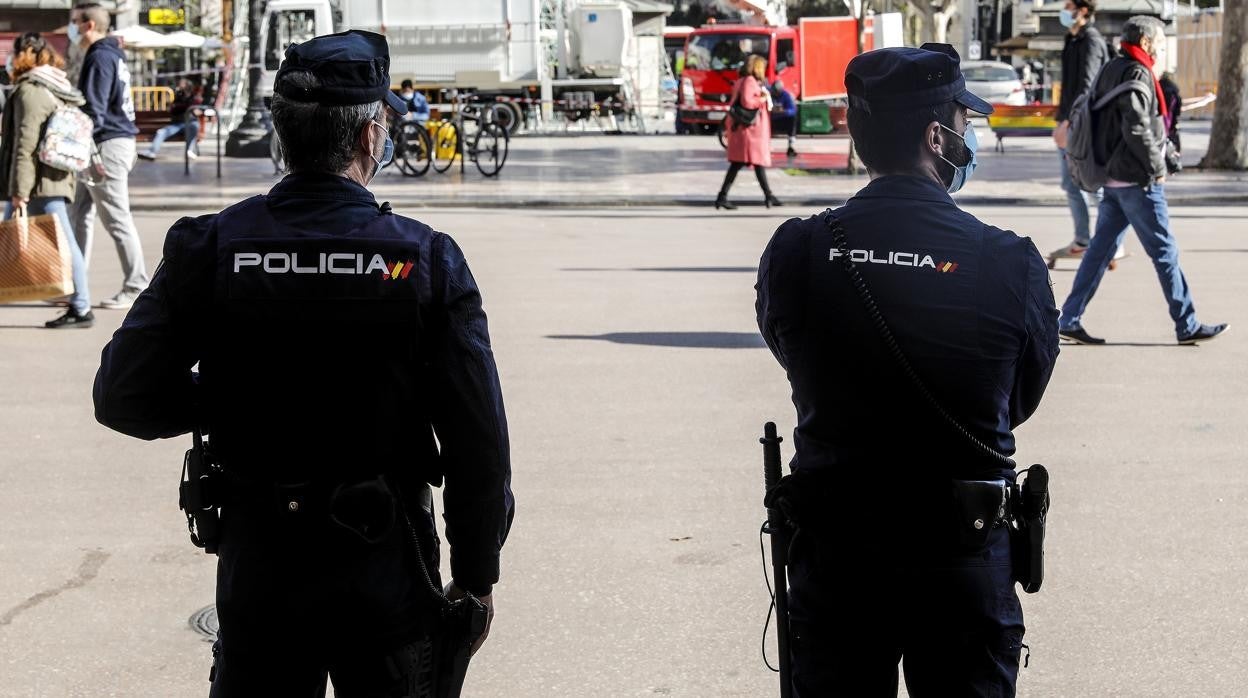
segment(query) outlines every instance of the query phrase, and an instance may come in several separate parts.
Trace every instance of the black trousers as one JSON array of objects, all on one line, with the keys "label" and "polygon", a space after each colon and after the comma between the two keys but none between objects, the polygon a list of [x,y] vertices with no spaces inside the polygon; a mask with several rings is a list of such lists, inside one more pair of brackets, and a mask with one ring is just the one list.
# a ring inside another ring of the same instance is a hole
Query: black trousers
[{"label": "black trousers", "polygon": [[[726,197],[739,171],[748,165],[744,163],[734,162],[730,162],[729,168],[726,174],[721,188],[720,195]],[[765,196],[770,196],[771,192],[764,167],[755,165],[753,167],[756,177]]]},{"label": "black trousers", "polygon": [[1024,629],[1021,607],[1012,582],[1008,533],[999,527],[983,550],[931,554],[932,547],[873,531],[871,544],[858,545],[849,541],[819,541],[799,533],[792,546],[790,564],[790,611],[795,695],[801,698],[897,696],[900,661],[909,695],[918,698],[970,697],[1005,698],[1014,696]]},{"label": "black trousers", "polygon": [[[429,585],[416,571],[408,532],[401,520],[371,543],[329,520],[328,516],[308,516],[225,508],[223,512],[217,579],[217,605],[220,633],[215,649],[210,698],[257,696],[324,697],[327,677],[333,681],[336,695],[346,698],[418,698],[411,690],[411,676],[395,669],[394,655],[430,633],[434,613]],[[432,583],[440,588],[436,535],[431,514],[418,507],[408,507],[421,540]]]},{"label": "black trousers", "polygon": [[210,698],[261,696],[300,698],[322,698],[326,695],[327,679],[332,680],[336,697],[341,698],[433,698],[432,678],[425,676],[416,677],[404,671],[404,666],[385,655],[376,655],[337,659],[332,665],[314,657],[296,657],[281,651],[267,653],[238,652],[218,655],[214,661]]}]

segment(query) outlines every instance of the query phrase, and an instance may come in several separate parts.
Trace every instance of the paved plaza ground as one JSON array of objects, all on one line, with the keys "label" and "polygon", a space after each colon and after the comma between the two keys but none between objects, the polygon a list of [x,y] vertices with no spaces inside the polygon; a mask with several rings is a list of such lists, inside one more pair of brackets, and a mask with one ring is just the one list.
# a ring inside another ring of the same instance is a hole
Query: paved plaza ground
[{"label": "paved plaza ground", "polygon": [[[498,614],[491,637],[474,663],[465,696],[774,696],[776,680],[762,665],[758,647],[767,605],[758,545],[762,490],[759,430],[771,418],[787,436],[795,421],[783,373],[762,345],[754,323],[752,286],[759,253],[777,224],[803,209],[747,210],[731,215],[695,208],[419,210],[399,208],[455,235],[465,249],[484,294],[510,418],[517,513],[496,593]],[[1042,593],[1024,598],[1031,662],[1018,681],[1022,696],[1236,696],[1248,685],[1248,476],[1247,461],[1248,324],[1248,207],[1179,207],[1172,216],[1202,320],[1234,324],[1228,337],[1202,347],[1177,347],[1153,270],[1132,240],[1133,256],[1107,278],[1085,321],[1112,342],[1103,348],[1066,346],[1039,414],[1019,430],[1020,462],[1046,462],[1053,476],[1048,579]],[[93,420],[89,390],[101,348],[124,314],[99,310],[93,330],[53,332],[35,328],[55,313],[38,303],[0,309],[0,696],[206,696],[210,647],[187,620],[212,601],[214,561],[190,546],[175,500],[185,438],[146,444],[108,431]],[[1056,207],[972,207],[984,219],[1032,236],[1043,251],[1069,240],[1067,213]],[[113,248],[102,242],[92,261],[92,291],[97,300],[115,292],[121,277]],[[173,212],[143,212],[137,218],[152,266]],[[1059,303],[1073,279],[1073,265],[1053,272]]]},{"label": "paved plaza ground", "polygon": [[[382,172],[371,188],[398,207],[510,207],[529,206],[600,207],[673,205],[711,206],[727,168],[724,151],[713,136],[571,134],[566,136],[518,137],[512,141],[510,154],[499,177],[486,179],[470,163],[462,175],[457,164],[446,174],[429,173],[418,179],[403,177],[393,167]],[[270,186],[277,179],[270,161],[225,158],[219,180],[210,139],[187,177],[179,144],[166,145],[159,162],[139,162],[132,175],[133,205],[142,210],[215,210]],[[979,121],[981,156],[972,184],[956,197],[967,204],[1058,204],[1066,202],[1059,185],[1059,160],[1051,138],[1006,138],[1003,152],[996,152],[987,126]],[[773,139],[774,164],[768,175],[776,195],[788,203],[815,207],[839,204],[864,185],[867,177],[830,174],[828,168],[838,168],[848,152],[849,140],[842,136],[799,138],[797,159],[784,159],[784,139]],[[1208,122],[1184,122],[1184,160],[1189,170],[1169,180],[1167,190],[1172,203],[1203,204],[1248,203],[1248,173],[1200,172],[1193,169],[1208,148]],[[749,172],[740,175],[730,198],[742,204],[761,208],[763,195]]]}]

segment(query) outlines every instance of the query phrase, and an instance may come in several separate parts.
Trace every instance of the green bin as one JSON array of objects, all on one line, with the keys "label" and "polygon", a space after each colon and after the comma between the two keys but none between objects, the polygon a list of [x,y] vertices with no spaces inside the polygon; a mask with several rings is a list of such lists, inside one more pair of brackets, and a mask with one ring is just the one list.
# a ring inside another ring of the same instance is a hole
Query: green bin
[{"label": "green bin", "polygon": [[829,107],[828,103],[824,102],[814,101],[810,102],[799,102],[798,107],[798,132],[802,134],[826,134],[832,131]]}]

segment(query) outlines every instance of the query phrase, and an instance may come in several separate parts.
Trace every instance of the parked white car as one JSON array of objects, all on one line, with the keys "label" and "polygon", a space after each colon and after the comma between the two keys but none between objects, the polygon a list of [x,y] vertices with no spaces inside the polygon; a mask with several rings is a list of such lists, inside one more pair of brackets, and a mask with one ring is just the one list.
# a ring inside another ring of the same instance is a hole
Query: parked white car
[{"label": "parked white car", "polygon": [[968,90],[990,103],[1017,106],[1026,105],[1026,94],[1020,78],[1012,66],[1006,63],[997,61],[962,61],[961,68]]}]

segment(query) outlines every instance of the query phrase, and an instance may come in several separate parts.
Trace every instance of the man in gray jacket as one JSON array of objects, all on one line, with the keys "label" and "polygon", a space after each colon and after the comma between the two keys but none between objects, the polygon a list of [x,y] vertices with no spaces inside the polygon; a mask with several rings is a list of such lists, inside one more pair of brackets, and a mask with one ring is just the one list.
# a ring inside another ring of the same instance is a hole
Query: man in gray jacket
[{"label": "man in gray jacket", "polygon": [[116,245],[124,276],[123,287],[118,293],[99,304],[103,308],[128,309],[149,283],[139,236],[131,215],[128,188],[128,175],[136,160],[135,137],[138,133],[130,87],[130,75],[118,40],[107,36],[110,18],[107,10],[97,3],[81,3],[73,9],[69,25],[69,38],[86,50],[77,86],[87,100],[82,110],[95,121],[94,135],[104,172],[94,174],[92,182],[79,178],[70,214],[74,230],[85,260],[90,261],[94,218],[97,211],[104,226]]},{"label": "man in gray jacket", "polygon": [[1081,344],[1104,344],[1106,340],[1090,335],[1082,326],[1082,317],[1129,225],[1134,228],[1144,250],[1153,261],[1180,344],[1194,344],[1212,339],[1224,331],[1228,325],[1202,325],[1198,320],[1187,281],[1178,263],[1178,248],[1170,229],[1164,185],[1167,177],[1167,122],[1170,117],[1158,79],[1166,67],[1164,24],[1153,16],[1134,16],[1125,23],[1121,37],[1122,53],[1106,65],[1093,89],[1093,95],[1104,95],[1116,86],[1130,82],[1140,86],[1122,94],[1097,114],[1092,140],[1096,161],[1106,163],[1107,180],[1098,213],[1096,231],[1080,263],[1070,295],[1063,305],[1059,326],[1059,336]]}]

